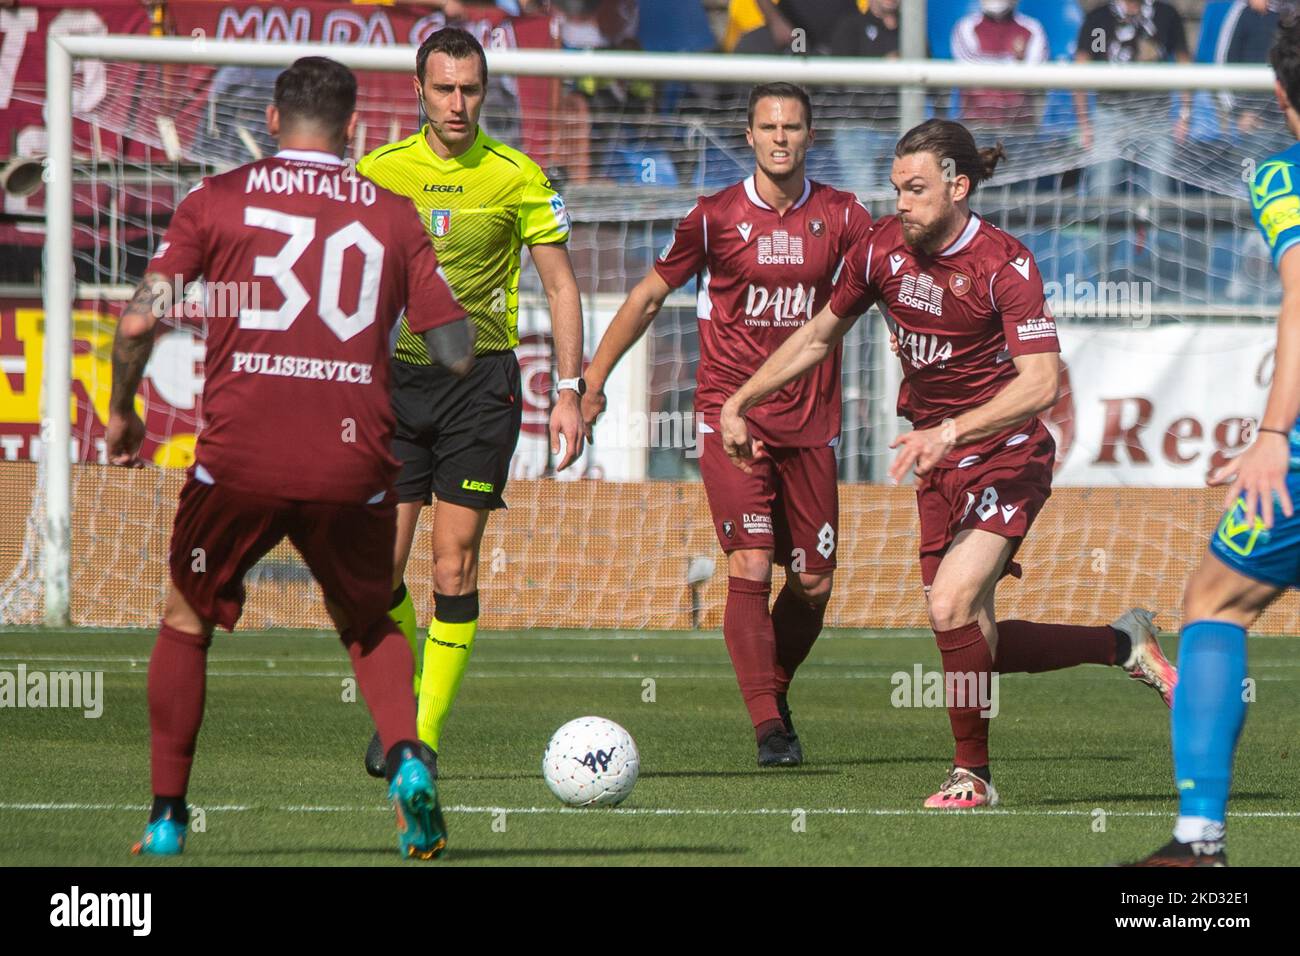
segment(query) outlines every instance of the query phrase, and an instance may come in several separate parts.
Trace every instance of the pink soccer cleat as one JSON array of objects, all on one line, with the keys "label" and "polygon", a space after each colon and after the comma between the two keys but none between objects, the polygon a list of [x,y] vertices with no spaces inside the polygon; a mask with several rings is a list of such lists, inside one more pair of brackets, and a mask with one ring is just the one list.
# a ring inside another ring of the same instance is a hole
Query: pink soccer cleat
[{"label": "pink soccer cleat", "polygon": [[925,800],[924,807],[942,809],[971,809],[996,806],[999,801],[998,793],[991,782],[987,782],[965,768],[954,767],[937,792]]},{"label": "pink soccer cleat", "polygon": [[1158,641],[1158,631],[1154,624],[1152,612],[1141,608],[1133,608],[1110,626],[1129,635],[1132,649],[1128,660],[1121,665],[1130,677],[1155,689],[1168,707],[1172,707],[1174,691],[1177,683],[1177,670],[1166,658]]}]

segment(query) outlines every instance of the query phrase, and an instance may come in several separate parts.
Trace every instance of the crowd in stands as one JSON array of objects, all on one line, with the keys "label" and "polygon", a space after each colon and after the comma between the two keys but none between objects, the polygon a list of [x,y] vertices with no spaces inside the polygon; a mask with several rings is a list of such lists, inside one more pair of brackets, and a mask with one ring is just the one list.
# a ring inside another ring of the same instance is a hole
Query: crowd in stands
[{"label": "crowd in stands", "polygon": [[[1066,158],[1074,167],[1035,179],[1032,172],[1008,183],[1009,190],[1057,197],[1076,189],[1091,201],[1071,215],[1086,218],[1088,228],[1062,231],[1056,222],[1023,228],[1045,275],[1125,277],[1185,296],[1246,303],[1256,292],[1238,280],[1238,265],[1252,255],[1253,232],[1233,223],[1234,213],[1194,213],[1196,194],[1237,195],[1243,159],[1259,159],[1291,143],[1271,94],[1034,91],[965,89],[926,97],[927,114],[950,116],[971,124],[981,142],[1003,141],[1012,157]],[[927,56],[971,63],[1029,65],[1050,62],[1220,64],[1265,63],[1280,17],[1298,2],[1272,0],[929,0],[926,31]],[[589,33],[577,46],[708,53],[894,58],[900,55],[902,0],[566,0],[588,18],[635,26],[615,36]],[[658,157],[661,183],[689,185],[706,192],[732,183],[753,162],[742,142],[718,143],[719,129],[742,126],[743,90],[675,83],[623,101],[680,130],[696,114],[709,129],[705,147],[691,151],[634,139],[647,124],[628,123],[618,135],[624,163],[592,161],[584,176],[636,185],[639,156]],[[809,175],[888,203],[888,158],[900,129],[899,92],[891,87],[814,89],[818,146],[809,155]],[[678,155],[686,159],[664,177]]]},{"label": "crowd in stands", "polygon": [[[973,64],[1031,65],[1051,61],[1134,62],[1265,62],[1280,15],[1293,0],[951,0],[927,0],[927,54]],[[881,59],[900,56],[901,0],[494,0],[507,13],[542,13],[558,16],[560,45],[570,49],[641,49],[658,52],[723,52],[738,55],[836,56]],[[562,97],[563,136],[573,147],[563,176],[573,183],[618,181],[636,173],[641,156],[656,155],[654,118],[736,110],[742,91],[685,82],[663,85],[594,79],[566,83]],[[1067,137],[1087,152],[1098,143],[1118,143],[1134,122],[1129,91],[1092,93],[967,89],[952,95],[930,94],[926,111],[959,119],[1006,143]],[[1169,114],[1143,117],[1144,171],[1131,166],[1117,147],[1092,157],[1086,184],[1094,194],[1111,194],[1124,177],[1140,176],[1154,196],[1169,194],[1171,179],[1148,171],[1168,168],[1188,138],[1209,142],[1239,138],[1278,122],[1269,94],[1194,95],[1171,95]],[[882,155],[898,132],[898,93],[890,88],[840,88],[815,91],[814,99],[838,173],[853,165],[853,156]],[[458,18],[468,12],[463,0],[424,0],[424,4]],[[884,187],[884,174],[861,172],[853,188]],[[712,185],[710,178],[693,171],[697,185]]]},{"label": "crowd in stands", "polygon": [[[1127,63],[1264,63],[1281,13],[1293,0],[1004,0],[929,0],[927,19],[928,55],[970,63],[1033,64],[1056,61]],[[498,7],[562,15],[561,43],[568,48],[887,58],[899,57],[901,0],[497,0]],[[955,117],[1007,142],[1064,135],[1087,151],[1098,143],[1118,143],[1133,122],[1129,92],[1055,94],[1036,91],[966,89],[953,96],[930,96],[928,112]],[[1172,95],[1168,115],[1142,119],[1143,140],[1157,151],[1142,156],[1145,168],[1170,168],[1174,152],[1190,137],[1204,141],[1229,140],[1278,122],[1268,94],[1196,96],[1189,92]],[[726,108],[728,91],[694,87],[656,91],[644,84],[593,81],[569,85],[565,106],[576,138],[590,125],[644,113],[688,114],[693,103]],[[898,92],[885,88],[817,90],[818,119],[829,120],[831,148],[844,168],[853,156],[873,153],[898,130]],[[604,177],[618,158],[599,150],[609,129],[592,128],[592,151],[572,176],[577,183]],[[1088,178],[1091,192],[1110,193],[1126,174],[1125,158],[1118,156],[1093,162]],[[1150,176],[1147,186],[1154,195],[1167,194],[1171,182],[1164,176]],[[859,188],[882,185],[879,176],[853,183]],[[450,9],[460,0],[428,0],[432,6]]]}]

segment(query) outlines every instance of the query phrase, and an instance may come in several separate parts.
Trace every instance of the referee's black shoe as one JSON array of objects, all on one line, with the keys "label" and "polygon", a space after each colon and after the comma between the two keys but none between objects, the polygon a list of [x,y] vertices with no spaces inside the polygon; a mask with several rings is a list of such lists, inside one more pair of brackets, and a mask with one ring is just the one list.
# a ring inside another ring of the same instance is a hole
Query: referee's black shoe
[{"label": "referee's black shoe", "polygon": [[369,776],[380,779],[384,779],[386,775],[386,756],[377,729],[373,735],[365,752],[364,761],[365,770]]},{"label": "referee's black shoe", "polygon": [[[366,772],[371,776],[380,779],[385,779],[387,775],[387,759],[383,750],[378,730],[372,737],[366,752],[364,760]],[[426,744],[421,743],[422,758],[429,769],[433,779],[437,780],[438,776],[437,767],[437,753]]]},{"label": "referee's black shoe", "polygon": [[802,764],[804,757],[799,739],[791,718],[791,714],[785,693],[777,696],[778,712],[789,738],[789,746],[796,759],[797,764]]},{"label": "referee's black shoe", "polygon": [[786,766],[799,766],[803,760],[801,754],[797,749],[797,742],[792,741],[792,736],[783,730],[775,730],[765,736],[758,746],[758,766],[763,767]]}]

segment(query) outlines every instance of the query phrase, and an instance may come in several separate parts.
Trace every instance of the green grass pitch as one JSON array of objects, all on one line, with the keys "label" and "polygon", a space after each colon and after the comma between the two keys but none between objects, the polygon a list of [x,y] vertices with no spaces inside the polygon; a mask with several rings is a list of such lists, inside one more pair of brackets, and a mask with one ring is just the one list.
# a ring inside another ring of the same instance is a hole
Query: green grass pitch
[{"label": "green grass pitch", "polygon": [[[484,631],[442,744],[440,793],[450,828],[449,851],[437,864],[401,862],[382,784],[365,776],[360,759],[372,728],[363,703],[344,700],[350,668],[335,636],[299,632],[218,634],[210,657],[207,708],[189,799],[204,817],[180,861],[136,861],[136,865],[770,865],[776,864],[1097,865],[1141,856],[1167,840],[1176,806],[1171,781],[1168,713],[1154,692],[1103,666],[1003,678],[992,734],[995,779],[1004,800],[998,810],[948,814],[920,809],[946,772],[952,743],[943,709],[893,707],[891,675],[940,664],[931,634],[828,632],[818,644],[791,691],[791,705],[808,760],[802,769],[758,770],[751,731],[718,633]],[[103,671],[105,707],[98,720],[69,709],[0,709],[0,865],[123,865],[142,830],[149,796],[146,674],[151,632],[0,632],[0,669]],[[1249,650],[1255,693],[1237,760],[1228,854],[1236,865],[1300,864],[1300,806],[1292,802],[1300,760],[1296,731],[1300,705],[1300,641],[1252,637]],[[540,777],[540,758],[548,737],[563,721],[587,714],[602,715],[627,726],[639,745],[643,769],[634,793],[618,810],[561,809]]]}]

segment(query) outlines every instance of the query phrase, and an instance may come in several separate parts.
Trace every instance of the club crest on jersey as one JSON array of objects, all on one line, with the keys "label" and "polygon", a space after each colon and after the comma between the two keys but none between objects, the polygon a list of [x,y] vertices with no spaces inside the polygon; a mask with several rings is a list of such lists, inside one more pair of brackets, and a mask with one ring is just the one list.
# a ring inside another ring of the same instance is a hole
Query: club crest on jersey
[{"label": "club crest on jersey", "polygon": [[729,520],[724,520],[722,523],[722,530],[725,537],[729,539],[733,537],[735,529],[734,521]]},{"label": "club crest on jersey", "polygon": [[910,274],[903,277],[900,290],[897,297],[899,302],[938,317],[942,315],[942,305],[943,287],[935,283],[932,277],[922,272],[919,277]]},{"label": "club crest on jersey", "polygon": [[971,281],[969,277],[961,273],[955,273],[950,278],[949,287],[952,292],[959,297],[964,295],[971,289]]},{"label": "club crest on jersey", "polygon": [[448,234],[450,230],[451,209],[435,209],[430,211],[430,222],[434,237],[442,237]]},{"label": "club crest on jersey", "polygon": [[1271,160],[1260,165],[1251,184],[1252,201],[1255,209],[1259,209],[1276,199],[1294,192],[1290,173],[1291,164],[1278,160]]},{"label": "club crest on jersey", "polygon": [[802,265],[804,261],[803,237],[799,235],[792,236],[785,230],[775,230],[771,235],[759,237],[757,244],[758,249],[757,262],[761,265]]},{"label": "club crest on jersey", "polygon": [[823,221],[819,219],[812,219],[809,224],[810,233],[815,237],[820,237],[825,232],[825,226]]},{"label": "club crest on jersey", "polygon": [[752,223],[746,222],[742,222],[737,225],[737,229],[742,238],[743,242],[748,243],[753,227]]}]

